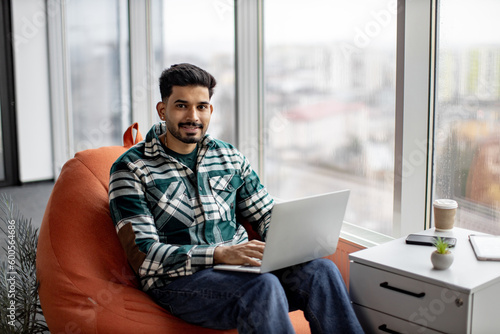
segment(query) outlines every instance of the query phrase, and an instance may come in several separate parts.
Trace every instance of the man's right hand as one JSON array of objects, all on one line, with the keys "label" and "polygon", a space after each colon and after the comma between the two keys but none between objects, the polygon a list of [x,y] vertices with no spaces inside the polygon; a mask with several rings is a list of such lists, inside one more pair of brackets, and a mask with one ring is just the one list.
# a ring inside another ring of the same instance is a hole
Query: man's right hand
[{"label": "man's right hand", "polygon": [[264,252],[265,244],[263,241],[253,240],[248,242],[241,244],[229,246],[219,246],[215,248],[214,255],[214,264],[236,264],[256,266],[260,266],[260,263],[257,259],[261,260]]}]

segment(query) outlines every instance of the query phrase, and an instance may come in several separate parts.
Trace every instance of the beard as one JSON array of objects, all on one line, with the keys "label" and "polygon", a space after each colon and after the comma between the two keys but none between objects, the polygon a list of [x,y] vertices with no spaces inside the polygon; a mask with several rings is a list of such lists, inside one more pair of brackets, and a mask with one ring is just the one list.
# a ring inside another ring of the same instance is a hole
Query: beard
[{"label": "beard", "polygon": [[[203,125],[201,123],[187,122],[185,123],[179,123],[176,128],[173,124],[167,123],[167,128],[171,135],[180,141],[187,144],[199,143],[204,136],[206,132],[204,129]],[[179,129],[184,126],[186,126],[197,127],[201,129],[201,133],[199,136],[195,135],[182,135]]]}]

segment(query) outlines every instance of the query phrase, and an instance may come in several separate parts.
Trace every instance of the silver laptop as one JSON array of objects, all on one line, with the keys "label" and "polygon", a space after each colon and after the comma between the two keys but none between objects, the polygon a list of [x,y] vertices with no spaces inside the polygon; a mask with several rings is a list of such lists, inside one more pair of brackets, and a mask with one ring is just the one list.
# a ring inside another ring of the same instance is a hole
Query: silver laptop
[{"label": "silver laptop", "polygon": [[257,273],[264,273],[291,266],[333,254],[336,250],[349,196],[351,190],[343,190],[335,192],[289,201],[274,204],[263,257],[260,267],[244,265],[229,265],[225,264],[215,265],[213,269],[220,270],[239,271]]}]

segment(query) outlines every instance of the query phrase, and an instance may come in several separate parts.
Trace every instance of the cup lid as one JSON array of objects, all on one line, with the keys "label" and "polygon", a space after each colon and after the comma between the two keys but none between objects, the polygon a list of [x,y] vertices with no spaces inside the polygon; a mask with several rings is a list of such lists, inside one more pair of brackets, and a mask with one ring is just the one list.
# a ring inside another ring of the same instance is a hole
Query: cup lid
[{"label": "cup lid", "polygon": [[433,205],[434,207],[442,209],[454,209],[458,207],[458,205],[456,201],[455,200],[447,199],[436,199],[435,201],[434,199]]}]

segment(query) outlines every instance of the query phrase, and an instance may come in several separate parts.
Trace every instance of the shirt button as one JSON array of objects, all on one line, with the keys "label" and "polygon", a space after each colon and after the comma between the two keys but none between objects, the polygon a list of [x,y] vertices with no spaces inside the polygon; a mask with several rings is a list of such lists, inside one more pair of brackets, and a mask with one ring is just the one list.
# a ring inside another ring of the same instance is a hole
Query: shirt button
[{"label": "shirt button", "polygon": [[199,187],[199,191],[202,191],[203,189],[200,185]]}]

